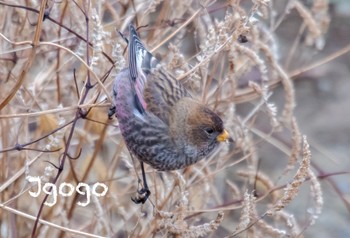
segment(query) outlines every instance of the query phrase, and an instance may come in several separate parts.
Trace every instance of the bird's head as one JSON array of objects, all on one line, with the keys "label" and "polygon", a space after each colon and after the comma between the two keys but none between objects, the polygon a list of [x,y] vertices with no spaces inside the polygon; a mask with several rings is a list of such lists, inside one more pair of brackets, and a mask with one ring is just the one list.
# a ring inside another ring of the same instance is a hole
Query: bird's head
[{"label": "bird's head", "polygon": [[192,110],[188,112],[186,133],[188,136],[190,141],[201,150],[208,153],[214,149],[218,143],[228,141],[233,141],[228,132],[224,128],[223,122],[221,118],[214,112],[205,106],[199,104],[195,104]]}]

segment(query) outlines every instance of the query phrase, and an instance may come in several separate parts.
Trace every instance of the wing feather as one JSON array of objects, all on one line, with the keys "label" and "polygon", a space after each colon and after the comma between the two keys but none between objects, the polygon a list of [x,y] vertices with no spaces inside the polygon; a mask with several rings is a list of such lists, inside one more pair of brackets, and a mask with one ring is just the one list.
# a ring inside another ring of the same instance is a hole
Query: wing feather
[{"label": "wing feather", "polygon": [[179,81],[161,67],[158,60],[146,49],[139,38],[134,26],[130,23],[129,28],[130,33],[129,40],[129,67],[130,75],[135,94],[135,105],[139,110],[142,113],[149,111],[162,119],[163,121],[167,122],[170,108],[180,99],[183,97],[192,97]]}]

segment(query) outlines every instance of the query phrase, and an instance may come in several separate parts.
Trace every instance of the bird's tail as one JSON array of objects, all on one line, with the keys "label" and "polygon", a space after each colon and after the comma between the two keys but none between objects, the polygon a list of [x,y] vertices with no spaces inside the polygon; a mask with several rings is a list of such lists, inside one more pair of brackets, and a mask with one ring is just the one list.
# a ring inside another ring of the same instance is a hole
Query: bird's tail
[{"label": "bird's tail", "polygon": [[155,67],[158,62],[156,58],[148,51],[146,49],[139,38],[134,26],[131,23],[129,26],[129,34],[130,34],[128,42],[129,46],[129,66],[130,76],[135,92],[135,105],[139,112],[143,113],[146,108],[147,110],[147,104],[144,98],[144,89],[147,84],[147,76],[151,71],[152,68]]},{"label": "bird's tail", "polygon": [[[152,68],[153,67],[158,63],[157,59],[148,51],[146,49],[139,38],[135,28],[131,23],[129,26],[130,37],[129,35],[129,66],[131,78],[135,81],[140,80],[140,74],[148,74]],[[146,82],[141,82],[144,83]]]}]

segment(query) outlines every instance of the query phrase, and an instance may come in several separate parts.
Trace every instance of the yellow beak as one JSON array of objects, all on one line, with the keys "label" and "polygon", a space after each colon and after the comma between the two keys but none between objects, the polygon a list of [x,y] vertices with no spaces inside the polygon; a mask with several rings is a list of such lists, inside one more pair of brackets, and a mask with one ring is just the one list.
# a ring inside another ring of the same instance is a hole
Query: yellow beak
[{"label": "yellow beak", "polygon": [[226,141],[230,139],[230,137],[229,133],[225,130],[223,132],[216,137],[217,141],[222,142]]}]

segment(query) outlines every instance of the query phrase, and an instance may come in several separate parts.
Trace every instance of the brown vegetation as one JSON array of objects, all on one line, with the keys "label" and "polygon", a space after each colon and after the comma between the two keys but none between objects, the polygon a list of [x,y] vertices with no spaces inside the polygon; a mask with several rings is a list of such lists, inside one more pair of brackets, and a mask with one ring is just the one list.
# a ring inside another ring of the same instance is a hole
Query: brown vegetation
[{"label": "brown vegetation", "polygon": [[[313,160],[307,138],[299,128],[294,111],[296,105],[295,90],[292,78],[315,66],[317,62],[297,67],[292,63],[298,60],[297,49],[302,46],[318,50],[323,48],[330,20],[327,0],[301,1],[275,1],[263,0],[241,1],[87,1],[17,1],[0,1],[0,82],[1,86],[0,103],[1,144],[0,165],[0,236],[19,237],[37,236],[44,237],[169,237],[302,237],[305,230],[310,229],[322,212],[323,196],[319,178],[328,177],[312,165]],[[134,22],[143,41],[151,52],[199,98],[220,114],[235,140],[235,145],[225,144],[211,157],[181,171],[159,172],[145,166],[152,195],[144,205],[136,205],[129,198],[137,193],[139,164],[131,159],[119,132],[117,119],[109,120],[107,115],[110,102],[111,86],[115,75],[126,65],[125,52],[126,44],[117,31],[125,33],[130,22]],[[109,186],[106,196],[90,196],[91,200],[86,207],[76,203],[85,202],[88,196],[75,193],[66,197],[58,195],[56,204],[50,207],[43,204],[54,199],[42,193],[36,198],[28,193],[39,188],[27,180],[31,176],[39,176],[43,186],[47,181],[56,184],[57,188],[63,183],[69,183],[76,187],[82,182],[92,186],[98,182]],[[277,32],[288,21],[291,14],[300,21],[293,29],[295,40],[286,52],[282,51]],[[301,211],[287,208],[292,203],[305,203],[297,196],[300,190],[309,193],[308,209]],[[275,103],[270,97],[277,85],[282,85],[284,101]],[[261,157],[261,143],[269,143],[274,148],[268,157]],[[269,170],[260,169],[261,160],[277,161],[275,167]]]}]

